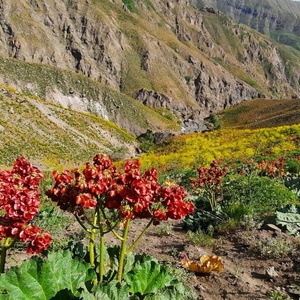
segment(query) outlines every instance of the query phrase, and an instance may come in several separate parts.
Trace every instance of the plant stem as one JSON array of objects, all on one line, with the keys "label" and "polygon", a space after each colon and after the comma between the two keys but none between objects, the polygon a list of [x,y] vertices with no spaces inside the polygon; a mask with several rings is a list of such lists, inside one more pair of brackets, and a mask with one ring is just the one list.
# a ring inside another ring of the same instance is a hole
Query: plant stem
[{"label": "plant stem", "polygon": [[119,260],[118,271],[117,276],[117,280],[120,282],[122,279],[123,273],[124,261],[126,253],[126,245],[129,228],[130,222],[130,220],[131,219],[127,220],[123,233],[123,237],[121,245]]},{"label": "plant stem", "polygon": [[5,268],[6,254],[7,249],[4,245],[1,250],[0,261],[0,273],[4,273]]},{"label": "plant stem", "polygon": [[152,218],[145,227],[138,237],[128,249],[127,248],[126,254],[127,254],[133,250],[143,236],[146,232],[147,230],[150,226],[154,220],[153,218]]},{"label": "plant stem", "polygon": [[104,233],[104,229],[102,223],[102,216],[99,208],[97,208],[98,221],[98,225],[100,232],[100,255],[99,272],[99,281],[101,282],[103,281],[104,271],[104,256],[105,246]]},{"label": "plant stem", "polygon": [[6,255],[8,249],[14,245],[15,240],[9,237],[7,237],[6,239],[5,237],[4,243],[1,250],[0,259],[0,273],[4,273],[5,269]]},{"label": "plant stem", "polygon": [[211,191],[211,208],[213,211],[216,207],[216,195],[214,191]]},{"label": "plant stem", "polygon": [[[90,260],[90,263],[93,268],[95,268],[95,241],[96,229],[94,228],[92,228],[90,231],[89,252]],[[97,213],[95,211],[93,221],[93,226],[95,227],[97,225],[97,221],[98,217]],[[99,282],[98,281],[96,277],[93,281],[94,285],[95,285]]]},{"label": "plant stem", "polygon": [[83,223],[80,218],[76,213],[75,216],[75,217],[78,222],[83,229],[87,232],[91,232],[90,231]]},{"label": "plant stem", "polygon": [[124,238],[120,236],[116,231],[117,230],[112,229],[113,234],[120,240],[122,241],[123,239]]}]

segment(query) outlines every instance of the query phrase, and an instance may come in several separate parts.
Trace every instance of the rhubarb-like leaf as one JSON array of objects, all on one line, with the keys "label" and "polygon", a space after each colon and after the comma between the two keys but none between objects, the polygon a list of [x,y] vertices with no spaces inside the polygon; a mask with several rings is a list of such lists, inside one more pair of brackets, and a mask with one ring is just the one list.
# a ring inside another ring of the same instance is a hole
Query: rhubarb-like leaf
[{"label": "rhubarb-like leaf", "polygon": [[125,279],[128,285],[130,286],[130,290],[132,294],[140,293],[141,295],[145,295],[149,293],[156,293],[160,289],[165,287],[171,285],[174,278],[170,273],[157,262],[153,260],[147,260],[136,266],[132,271],[125,275]]},{"label": "rhubarb-like leaf", "polygon": [[285,228],[288,234],[295,235],[299,234],[300,228],[300,214],[296,213],[286,213],[277,211],[276,214],[276,224]]},{"label": "rhubarb-like leaf", "polygon": [[101,283],[95,288],[94,292],[96,299],[97,299],[117,300],[122,299],[129,299],[129,289],[128,284],[127,286],[125,282],[119,282],[115,280],[114,280],[106,284]]},{"label": "rhubarb-like leaf", "polygon": [[56,252],[50,253],[46,261],[41,261],[34,258],[24,262],[20,267],[12,268],[7,273],[0,275],[0,289],[6,293],[3,299],[16,300],[30,300],[34,299],[45,300],[53,298],[58,294],[58,300],[59,298],[59,292],[64,290],[73,295],[78,295],[78,289],[82,283],[92,279],[95,275],[91,269],[90,271],[90,265],[77,259],[72,258],[72,253],[68,251],[60,251]]}]

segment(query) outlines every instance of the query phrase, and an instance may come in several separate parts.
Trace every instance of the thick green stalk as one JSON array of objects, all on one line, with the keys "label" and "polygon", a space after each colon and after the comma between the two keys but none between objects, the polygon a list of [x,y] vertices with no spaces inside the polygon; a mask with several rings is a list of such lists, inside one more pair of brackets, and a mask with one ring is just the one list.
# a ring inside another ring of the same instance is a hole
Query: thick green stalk
[{"label": "thick green stalk", "polygon": [[147,230],[150,226],[154,220],[153,218],[152,218],[145,227],[138,237],[128,249],[127,249],[125,254],[127,254],[131,252],[135,247],[138,243],[142,237],[143,237]]},{"label": "thick green stalk", "polygon": [[6,255],[7,247],[5,247],[3,246],[1,250],[0,261],[0,273],[4,273],[5,267]]},{"label": "thick green stalk", "polygon": [[216,207],[216,195],[214,191],[211,191],[211,207],[213,211]]},{"label": "thick green stalk", "polygon": [[101,283],[103,281],[104,271],[104,255],[105,245],[104,234],[100,233],[100,256],[99,273],[99,279]]},{"label": "thick green stalk", "polygon": [[[93,268],[95,268],[95,238],[97,230],[94,228],[93,227],[90,231],[89,251],[90,261],[90,263]],[[95,212],[93,220],[93,226],[96,227],[97,223],[98,217],[97,213]],[[98,281],[96,277],[93,281],[93,282],[95,286],[98,282]]]},{"label": "thick green stalk", "polygon": [[117,276],[117,280],[120,281],[122,280],[123,275],[124,261],[126,253],[126,245],[129,228],[130,223],[130,219],[128,220],[127,220],[123,233],[123,237],[121,245],[119,260],[118,271]]},{"label": "thick green stalk", "polygon": [[99,281],[101,282],[103,281],[104,271],[104,257],[105,247],[104,230],[102,222],[102,216],[99,208],[97,208],[98,221],[98,225],[100,232],[100,252],[99,256],[100,260],[99,267]]},{"label": "thick green stalk", "polygon": [[15,242],[15,240],[9,237],[7,237],[4,241],[4,243],[1,250],[0,259],[0,273],[4,273],[5,269],[6,257],[7,250],[11,247],[12,247]]}]

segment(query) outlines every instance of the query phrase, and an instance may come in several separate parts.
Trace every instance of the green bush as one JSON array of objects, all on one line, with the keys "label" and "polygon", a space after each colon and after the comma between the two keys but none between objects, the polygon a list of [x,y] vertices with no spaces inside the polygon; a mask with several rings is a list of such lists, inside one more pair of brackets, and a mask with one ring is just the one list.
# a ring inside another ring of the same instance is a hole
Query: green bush
[{"label": "green bush", "polygon": [[215,228],[228,220],[228,216],[222,209],[221,205],[217,205],[212,209],[209,202],[207,198],[200,195],[201,196],[192,197],[195,208],[193,214],[187,215],[183,222],[183,226],[185,230],[195,231],[208,232],[210,228]]},{"label": "green bush", "polygon": [[294,174],[299,174],[300,172],[300,161],[297,159],[290,159],[285,162],[286,166],[286,168],[285,166],[287,172]]},{"label": "green bush", "polygon": [[221,129],[221,125],[220,120],[218,116],[219,115],[214,114],[210,115],[209,120],[209,122],[213,123],[212,124],[214,129],[216,130]]},{"label": "green bush", "polygon": [[154,140],[154,136],[152,132],[153,131],[148,130],[147,132],[143,134],[138,137],[137,138],[137,139],[139,143],[139,147],[141,151],[147,153],[151,151],[155,146]]},{"label": "green bush", "polygon": [[230,217],[240,219],[247,215],[252,215],[258,218],[274,214],[276,210],[280,209],[288,205],[299,203],[296,195],[281,183],[273,179],[266,177],[261,177],[254,175],[251,176],[237,175],[226,177],[226,181],[223,186],[223,190],[224,198],[222,204],[223,211]]}]

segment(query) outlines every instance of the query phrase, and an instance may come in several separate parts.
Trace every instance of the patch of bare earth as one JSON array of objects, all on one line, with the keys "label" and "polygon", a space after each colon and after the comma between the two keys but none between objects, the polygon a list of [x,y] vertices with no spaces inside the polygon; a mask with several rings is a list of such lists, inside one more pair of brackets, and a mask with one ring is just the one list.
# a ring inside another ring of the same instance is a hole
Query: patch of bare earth
[{"label": "patch of bare earth", "polygon": [[[224,263],[224,272],[212,272],[205,276],[193,273],[183,277],[188,278],[186,283],[195,290],[199,300],[246,300],[271,299],[269,292],[276,291],[282,295],[288,296],[292,299],[300,299],[299,296],[291,286],[300,285],[300,258],[297,251],[291,256],[280,259],[265,259],[252,250],[254,241],[267,240],[275,237],[284,241],[299,244],[299,239],[287,235],[283,233],[270,230],[237,231],[220,237],[214,249],[196,246],[188,238],[186,233],[177,222],[170,222],[168,226],[172,229],[168,233],[164,233],[163,224],[158,226],[152,226],[135,249],[135,252],[144,253],[152,256],[163,262],[171,263],[174,266],[181,268],[180,259],[180,253],[183,252],[187,253],[190,259],[197,261],[204,254],[214,254],[220,256]],[[133,236],[137,236],[144,224],[144,221],[137,221],[132,223],[133,227]],[[110,243],[115,240],[111,237]],[[293,291],[297,294],[288,293]]]}]

